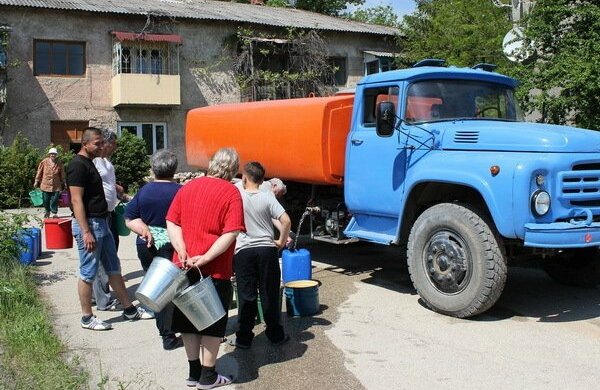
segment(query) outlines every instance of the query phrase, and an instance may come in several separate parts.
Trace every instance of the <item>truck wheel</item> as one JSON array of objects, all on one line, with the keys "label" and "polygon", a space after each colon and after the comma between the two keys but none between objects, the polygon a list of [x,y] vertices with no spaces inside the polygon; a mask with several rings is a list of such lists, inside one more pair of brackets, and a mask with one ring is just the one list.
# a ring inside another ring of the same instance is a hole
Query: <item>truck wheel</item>
[{"label": "truck wheel", "polygon": [[443,203],[431,207],[419,216],[411,230],[408,242],[407,261],[412,282],[421,298],[432,310],[448,315],[461,318],[477,315],[489,309],[498,299],[505,285],[507,272],[506,261],[502,248],[500,238],[476,212],[465,205],[450,203]]},{"label": "truck wheel", "polygon": [[584,248],[582,249],[574,249],[568,250],[547,259],[542,260],[542,267],[551,278],[558,283],[566,285],[591,288],[600,284],[600,254],[598,248]]}]

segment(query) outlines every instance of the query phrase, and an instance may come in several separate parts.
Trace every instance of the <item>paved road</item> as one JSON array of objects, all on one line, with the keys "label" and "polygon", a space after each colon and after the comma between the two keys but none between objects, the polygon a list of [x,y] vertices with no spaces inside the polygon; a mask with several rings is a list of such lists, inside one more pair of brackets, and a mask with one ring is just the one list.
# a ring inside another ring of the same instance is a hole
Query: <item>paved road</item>
[{"label": "paved road", "polygon": [[[461,320],[435,314],[422,306],[409,281],[408,274],[397,249],[365,244],[345,246],[301,242],[301,246],[310,248],[314,262],[313,277],[321,281],[320,296],[322,312],[311,318],[285,318],[285,326],[292,338],[290,343],[277,348],[269,345],[261,332],[250,350],[240,351],[228,346],[222,347],[218,365],[221,372],[235,375],[238,389],[427,389],[483,388],[530,389],[565,388],[594,389],[600,381],[600,289],[585,290],[558,286],[536,268],[511,268],[505,292],[495,307],[477,319]],[[113,322],[114,329],[107,332],[92,332],[79,328],[79,307],[76,295],[77,256],[75,249],[46,251],[37,264],[42,291],[50,303],[58,332],[68,345],[71,357],[79,357],[91,374],[90,387],[109,389],[183,389],[188,367],[183,349],[163,352],[154,321],[126,322],[117,313],[98,313],[100,318]],[[120,255],[129,290],[133,294],[142,278],[131,235],[122,239]],[[236,318],[236,311],[230,311],[230,333]]]}]

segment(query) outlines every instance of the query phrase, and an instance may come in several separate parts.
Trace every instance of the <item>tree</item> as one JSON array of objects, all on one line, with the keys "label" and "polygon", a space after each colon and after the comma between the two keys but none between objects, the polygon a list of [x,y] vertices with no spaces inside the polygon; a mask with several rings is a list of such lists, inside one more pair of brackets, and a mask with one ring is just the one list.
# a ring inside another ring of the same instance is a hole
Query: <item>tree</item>
[{"label": "tree", "polygon": [[502,69],[508,68],[509,64],[502,51],[502,39],[511,27],[506,9],[495,7],[491,1],[471,0],[432,0],[417,2],[417,10],[411,15],[405,16],[401,27],[400,44],[403,49],[402,55],[396,60],[400,66],[407,67],[424,58],[441,58],[447,60],[449,64],[460,66],[472,66],[480,62],[495,63]]},{"label": "tree", "polygon": [[521,90],[524,105],[528,110],[538,109],[542,114],[542,121],[556,124],[573,123],[578,126],[593,129],[600,129],[600,4],[595,0],[538,0],[525,21],[525,35],[531,42],[536,57],[517,72],[523,83]]},{"label": "tree", "polygon": [[112,157],[110,161],[114,164],[117,182],[121,184],[126,191],[134,192],[145,183],[144,178],[150,175],[150,162],[147,155],[147,151],[145,141],[128,132],[124,132],[118,141],[119,145]]},{"label": "tree", "polygon": [[345,14],[344,16],[350,19],[361,22],[392,27],[400,27],[400,21],[398,16],[390,5],[379,5],[377,6],[365,9],[356,9],[355,11]]},{"label": "tree", "polygon": [[[365,0],[295,0],[294,8],[335,16],[341,15],[348,5],[362,5]],[[285,7],[290,5],[290,0],[264,0],[264,3],[269,6],[278,7]],[[236,0],[237,2],[244,3],[250,3],[250,0]],[[220,0],[223,1],[232,1],[230,0]]]}]

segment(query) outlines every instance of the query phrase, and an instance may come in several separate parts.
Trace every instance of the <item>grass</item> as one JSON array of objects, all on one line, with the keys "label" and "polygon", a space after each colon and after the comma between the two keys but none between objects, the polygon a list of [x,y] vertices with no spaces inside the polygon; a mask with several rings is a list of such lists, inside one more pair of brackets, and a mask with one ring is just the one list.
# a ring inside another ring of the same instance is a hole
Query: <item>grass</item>
[{"label": "grass", "polygon": [[31,270],[21,265],[0,251],[0,389],[30,389],[43,390],[58,389],[65,390],[87,388],[88,375],[80,369],[77,359],[67,360],[65,347],[53,331],[52,322],[37,289]]}]

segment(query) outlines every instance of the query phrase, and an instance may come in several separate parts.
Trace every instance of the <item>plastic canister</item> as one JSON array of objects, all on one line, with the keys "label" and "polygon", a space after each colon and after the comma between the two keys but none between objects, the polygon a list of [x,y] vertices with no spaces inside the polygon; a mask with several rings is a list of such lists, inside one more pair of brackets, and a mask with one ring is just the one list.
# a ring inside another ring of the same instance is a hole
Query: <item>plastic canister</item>
[{"label": "plastic canister", "polygon": [[127,205],[123,203],[120,203],[116,206],[115,210],[115,214],[117,230],[119,236],[127,236],[130,234],[130,230],[126,225],[124,217],[125,209],[125,205]]},{"label": "plastic canister", "polygon": [[311,257],[310,252],[306,249],[291,250],[285,249],[282,253],[282,279],[284,284],[291,281],[300,280],[308,280],[312,279]]},{"label": "plastic canister", "polygon": [[71,225],[71,218],[50,218],[44,220],[45,237],[47,249],[65,249],[73,247],[73,239]]},{"label": "plastic canister", "polygon": [[36,260],[35,255],[35,239],[34,237],[29,229],[23,229],[18,231],[15,239],[19,245],[19,259],[22,264],[27,265],[31,264]]},{"label": "plastic canister", "polygon": [[34,244],[34,260],[36,260],[40,257],[41,253],[41,229],[36,227],[33,227],[28,229],[33,238]]}]

